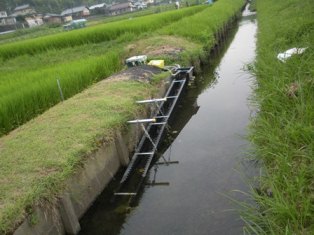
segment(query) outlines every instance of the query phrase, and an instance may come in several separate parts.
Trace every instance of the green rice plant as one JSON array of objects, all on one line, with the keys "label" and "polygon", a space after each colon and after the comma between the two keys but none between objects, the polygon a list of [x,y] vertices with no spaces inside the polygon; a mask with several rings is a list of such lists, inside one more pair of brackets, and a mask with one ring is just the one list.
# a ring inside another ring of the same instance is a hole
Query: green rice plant
[{"label": "green rice plant", "polygon": [[[314,20],[313,15],[314,5],[312,0],[280,0],[276,1],[266,0],[257,0],[258,21],[259,25],[257,59],[254,70],[257,79],[256,92],[253,101],[260,111],[251,123],[249,139],[255,144],[255,156],[261,161],[265,175],[260,179],[259,194],[254,191],[253,196],[257,203],[259,209],[245,214],[244,218],[247,222],[246,233],[253,234],[314,234],[314,155],[314,79]],[[293,47],[307,48],[303,55],[294,55],[285,62],[277,60],[277,54]]]},{"label": "green rice plant", "polygon": [[141,17],[100,25],[79,30],[75,30],[71,31],[43,37],[2,45],[0,45],[0,57],[6,59],[25,54],[30,54],[32,55],[50,49],[58,49],[92,43],[96,43],[113,40],[126,33],[139,34],[145,32],[151,32],[163,26],[178,20],[186,16],[194,14],[207,8],[203,6],[195,6],[176,11],[170,11],[158,14]]},{"label": "green rice plant", "polygon": [[51,68],[47,68],[33,72],[24,74],[15,73],[0,82],[0,102],[1,106],[0,113],[0,134],[4,134],[20,125],[59,102],[61,99],[57,84],[57,79],[59,79],[64,97],[66,99],[78,93],[88,86],[104,78],[121,69],[120,57],[118,51],[113,51],[99,57],[91,57],[87,59],[83,59],[61,65]]},{"label": "green rice plant", "polygon": [[[98,57],[92,56],[92,57],[85,55],[91,53],[91,47],[96,44],[82,45],[77,48],[66,48],[65,51],[51,50],[42,56],[29,56],[25,55],[16,59],[2,62],[4,69],[8,72],[2,72],[0,76],[0,101],[2,108],[0,112],[0,135],[5,134],[56,104],[61,100],[57,86],[56,80],[60,79],[65,98],[68,98],[85,88],[92,83],[111,74],[116,71],[121,65],[117,56],[113,57],[109,56],[116,53],[111,53]],[[112,50],[116,47],[121,47],[121,42],[134,40],[135,36],[133,32],[125,32],[116,38],[115,43],[106,43],[106,45],[100,45],[95,47],[97,52],[93,52],[92,54],[96,55],[103,51]],[[60,64],[68,59],[70,53],[72,61]],[[77,57],[87,56],[87,59],[78,59]],[[50,54],[54,54],[56,58],[51,58]],[[24,69],[20,64],[27,65]],[[57,65],[55,61],[59,61]],[[53,61],[53,66],[50,65]],[[37,59],[36,63],[33,62]],[[77,51],[77,53],[72,52]]]},{"label": "green rice plant", "polygon": [[[90,52],[91,46],[96,44],[83,44],[73,48],[67,48],[63,51],[53,49],[39,55],[30,56],[26,55],[3,62],[4,70],[0,76],[0,101],[2,105],[0,116],[0,134],[5,134],[56,104],[61,100],[57,86],[56,80],[60,79],[65,98],[69,98],[100,78],[106,77],[102,71],[103,66],[97,66],[98,61],[102,61],[104,57],[99,58],[93,57],[86,59],[80,59],[77,61],[76,54],[80,57]],[[134,40],[135,36],[134,31],[128,31],[116,37],[115,43],[107,43],[104,45],[96,46],[97,53],[117,46],[126,41]],[[107,68],[108,76],[120,66],[117,57],[110,62],[110,56],[105,56],[106,60],[103,64],[108,64],[113,68]],[[169,12],[169,23],[173,14],[176,18],[178,13],[181,18],[186,14],[181,11]],[[64,64],[56,64],[56,61],[64,62],[67,58],[70,53],[73,60]],[[202,7],[192,8],[193,12],[205,9],[203,5]],[[200,14],[195,20],[204,18],[204,14]],[[129,23],[128,27],[139,27]],[[113,31],[119,31],[119,27],[116,29],[112,28]],[[25,70],[20,64],[26,65]],[[163,14],[158,14],[158,19]],[[143,31],[152,29],[144,28]],[[14,66],[4,67],[11,64]],[[166,16],[164,22],[168,21]],[[52,62],[55,64],[50,68]],[[79,35],[77,31],[74,35]],[[89,71],[94,69],[94,73]],[[50,57],[53,54],[55,58]],[[155,19],[155,15],[151,18]],[[198,29],[203,31],[203,28]],[[194,35],[195,38],[199,35]],[[193,15],[188,17],[190,19]],[[18,63],[12,61],[19,61]],[[41,62],[46,61],[46,63]]]},{"label": "green rice plant", "polygon": [[203,11],[196,14],[192,16],[183,18],[182,19],[167,26],[158,31],[159,33],[184,37],[200,43],[209,48],[213,46],[215,42],[215,38],[214,36],[230,19],[233,16],[243,7],[245,1],[241,0],[221,0],[210,6]]},{"label": "green rice plant", "polygon": [[[34,55],[27,55],[27,54],[12,58],[10,60],[0,61],[0,83],[8,77],[20,77],[21,71],[24,74],[28,72],[32,72],[36,70],[40,70],[44,68],[54,67],[59,64],[72,62],[73,61],[80,60],[83,58],[88,58],[92,56],[101,56],[105,54],[109,51],[117,47],[121,47],[120,45],[116,45],[124,41],[133,41],[136,35],[129,33],[125,33],[113,41],[107,42],[88,44],[81,45],[74,47],[65,48],[61,50],[53,49]],[[16,76],[12,75],[16,72]]]},{"label": "green rice plant", "polygon": [[33,28],[27,28],[19,29],[14,32],[6,34],[0,35],[0,44],[8,43],[10,42],[23,40],[33,38],[44,36],[49,34],[53,34],[58,33],[63,31],[64,30],[60,27],[54,28],[50,28],[49,26],[43,25],[42,26]]}]

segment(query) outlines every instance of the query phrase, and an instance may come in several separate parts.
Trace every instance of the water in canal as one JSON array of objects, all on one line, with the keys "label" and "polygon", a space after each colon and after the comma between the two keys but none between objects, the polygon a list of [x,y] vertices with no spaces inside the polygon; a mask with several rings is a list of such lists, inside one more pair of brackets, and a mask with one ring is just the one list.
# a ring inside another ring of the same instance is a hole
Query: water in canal
[{"label": "water in canal", "polygon": [[175,114],[175,119],[171,125],[172,132],[163,144],[165,158],[180,162],[176,164],[152,166],[148,178],[157,182],[169,182],[169,186],[145,186],[138,201],[137,206],[128,210],[123,202],[113,203],[108,202],[112,192],[112,188],[116,188],[119,177],[111,183],[80,222],[82,229],[80,234],[98,235],[138,235],[145,234],[154,235],[171,234],[175,235],[190,234],[204,235],[213,234],[242,234],[243,223],[228,195],[238,200],[245,200],[240,192],[235,194],[234,190],[248,191],[244,176],[249,171],[246,156],[249,146],[248,142],[243,138],[246,134],[251,111],[248,105],[248,99],[251,93],[252,76],[244,70],[245,65],[253,61],[255,56],[255,37],[257,26],[254,17],[246,12],[230,36],[230,40],[221,47],[216,57],[205,70],[186,91],[185,96]]}]

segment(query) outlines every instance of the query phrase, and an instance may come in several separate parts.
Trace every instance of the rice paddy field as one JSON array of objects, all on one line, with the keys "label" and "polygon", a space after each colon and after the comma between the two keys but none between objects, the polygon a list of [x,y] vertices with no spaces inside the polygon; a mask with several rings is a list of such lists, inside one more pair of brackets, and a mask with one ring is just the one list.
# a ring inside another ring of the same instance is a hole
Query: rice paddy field
[{"label": "rice paddy field", "polygon": [[[233,5],[220,1],[211,6],[198,6],[186,8],[178,11],[170,11],[150,16],[140,17],[130,20],[119,21],[84,29],[6,44],[0,46],[0,90],[1,117],[0,122],[0,135],[5,134],[56,104],[61,100],[57,84],[59,78],[65,98],[70,97],[95,82],[121,69],[122,65],[122,59],[125,55],[123,47],[137,38],[146,38],[156,34],[171,35],[185,38],[201,45],[205,43],[210,46],[215,40],[213,36],[215,31],[232,15],[236,5],[240,0]],[[183,25],[189,21],[197,26],[187,29]],[[99,64],[103,63],[103,69]],[[201,21],[197,19],[205,18]],[[72,85],[68,85],[70,80]]]},{"label": "rice paddy field", "polygon": [[[207,8],[203,6],[198,6],[183,9],[179,11],[171,11],[155,15],[142,17],[130,21],[128,20],[120,21],[75,31],[68,32],[17,42],[6,44],[0,46],[0,57],[2,58],[0,71],[1,71],[0,79],[1,107],[0,133],[4,134],[30,119],[60,101],[56,84],[58,78],[64,90],[65,96],[69,97],[85,88],[89,85],[121,69],[121,62],[116,58],[121,58],[121,44],[130,41],[141,34],[151,32],[156,29],[180,19],[185,16],[194,14]],[[72,80],[72,85],[68,86],[66,81]],[[93,51],[89,51],[94,47],[98,48]],[[99,65],[102,63],[103,67]]]},{"label": "rice paddy field", "polygon": [[[211,6],[203,5],[126,20],[97,25],[89,28],[0,45],[0,133],[4,135],[0,139],[0,234],[11,233],[32,210],[33,206],[53,202],[56,197],[64,188],[64,182],[85,160],[89,153],[98,147],[95,143],[100,139],[108,143],[114,138],[114,133],[123,129],[127,120],[135,116],[140,110],[133,105],[135,99],[151,96],[156,89],[156,83],[144,84],[132,81],[126,81],[115,83],[106,82],[105,78],[123,68],[123,61],[126,56],[131,56],[136,51],[140,53],[140,48],[146,49],[143,45],[152,46],[162,46],[170,42],[183,49],[182,56],[173,61],[188,65],[192,62],[190,57],[202,57],[206,49],[215,44],[215,32],[226,24],[230,18],[237,14],[244,4],[245,0],[220,0]],[[57,105],[61,100],[57,84],[58,78],[64,95],[67,100]],[[196,24],[187,30],[187,24]],[[129,45],[138,45],[133,51]]]},{"label": "rice paddy field", "polygon": [[[250,139],[255,145],[254,157],[262,164],[262,173],[258,180],[259,184],[258,190],[253,190],[254,199],[257,203],[256,207],[248,207],[244,216],[247,223],[245,234],[314,234],[314,47],[314,4],[312,0],[257,0],[256,3],[259,29],[257,50],[257,60],[253,70],[257,78],[256,89],[256,94],[253,100],[258,110],[256,117],[252,121]],[[303,54],[292,56],[284,62],[277,59],[277,55],[291,48],[307,48]]]}]

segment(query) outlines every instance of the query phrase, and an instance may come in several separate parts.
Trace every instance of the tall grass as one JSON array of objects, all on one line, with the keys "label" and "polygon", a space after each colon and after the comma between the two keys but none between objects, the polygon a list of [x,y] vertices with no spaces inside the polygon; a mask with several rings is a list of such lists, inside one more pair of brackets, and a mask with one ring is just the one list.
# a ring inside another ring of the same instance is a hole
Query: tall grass
[{"label": "tall grass", "polygon": [[181,56],[182,59],[194,65],[196,71],[201,71],[200,63],[205,61],[209,52],[218,42],[218,38],[219,32],[222,32],[229,27],[228,23],[235,19],[230,18],[236,17],[239,13],[241,8],[244,6],[245,2],[244,0],[221,0],[216,2],[212,5],[207,8],[203,11],[189,17],[182,18],[182,19],[171,24],[159,30],[158,33],[160,34],[177,36],[186,38],[186,39],[202,45],[202,49],[189,54],[183,53]]},{"label": "tall grass", "polygon": [[100,43],[98,42],[113,40],[126,33],[139,34],[145,32],[151,32],[168,24],[195,13],[201,11],[206,8],[203,6],[195,6],[176,11],[170,11],[154,15],[145,16],[133,19],[124,20],[96,26],[80,30],[76,30],[38,38],[2,45],[0,45],[0,58],[6,59],[25,54],[35,54],[39,52],[51,49],[60,49],[68,47],[73,47],[79,45],[91,43]]},{"label": "tall grass", "polygon": [[[314,117],[314,30],[314,20],[313,15],[314,5],[312,0],[279,0],[275,1],[267,0],[257,0],[257,7],[259,27],[258,40],[258,53],[255,71],[257,78],[255,103],[259,108],[258,116],[252,121],[250,138],[256,147],[256,156],[263,165],[263,174],[260,180],[260,189],[253,194],[258,206],[244,215],[247,222],[246,233],[253,234],[314,234]],[[294,47],[307,47],[306,52],[302,55],[294,55],[284,63],[279,61],[276,57],[278,53]]]}]

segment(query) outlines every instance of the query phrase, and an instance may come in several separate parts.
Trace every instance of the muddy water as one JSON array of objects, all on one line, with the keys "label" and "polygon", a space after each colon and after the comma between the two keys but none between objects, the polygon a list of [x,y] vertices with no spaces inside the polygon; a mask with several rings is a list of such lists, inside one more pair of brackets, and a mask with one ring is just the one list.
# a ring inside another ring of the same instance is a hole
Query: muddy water
[{"label": "muddy water", "polygon": [[116,186],[119,176],[100,197],[91,209],[81,221],[82,230],[80,234],[94,234],[113,235],[117,234],[132,235],[147,234],[151,235],[172,234],[242,234],[242,222],[234,204],[228,199],[230,195],[233,199],[246,200],[241,194],[233,191],[238,190],[247,191],[245,176],[252,170],[245,160],[245,156],[249,148],[249,144],[243,138],[246,134],[251,112],[247,100],[251,93],[252,76],[243,70],[245,65],[253,61],[255,56],[255,35],[257,27],[254,16],[245,11],[243,16],[238,25],[230,37],[230,41],[225,43],[216,56],[215,60],[211,60],[207,70],[200,76],[196,80],[185,93],[185,97],[176,111],[176,116],[171,126],[172,131],[163,144],[165,158],[172,161],[179,161],[179,164],[161,165],[156,165],[150,170],[148,181],[169,182],[169,186],[145,186],[136,207],[128,210],[122,200],[113,204],[108,203],[112,190]]}]

